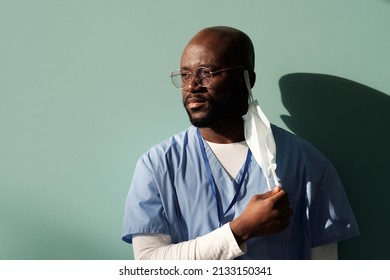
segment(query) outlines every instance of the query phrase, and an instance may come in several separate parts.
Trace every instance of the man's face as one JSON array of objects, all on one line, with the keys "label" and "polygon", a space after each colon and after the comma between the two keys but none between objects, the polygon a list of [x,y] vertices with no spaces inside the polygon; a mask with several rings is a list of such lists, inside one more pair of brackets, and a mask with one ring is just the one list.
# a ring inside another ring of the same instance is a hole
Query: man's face
[{"label": "man's face", "polygon": [[[188,85],[182,89],[183,104],[193,125],[199,127],[212,127],[221,124],[242,120],[242,116],[245,112],[245,107],[248,101],[242,92],[244,84],[243,73],[243,69],[237,68],[218,73],[213,76],[211,84],[207,88],[199,86],[193,78]],[[183,53],[181,61],[181,68],[193,72],[201,66],[210,68],[213,71],[234,66],[239,66],[220,48],[218,48],[218,44],[214,44],[215,47],[209,47],[205,44],[195,43],[188,44]]]}]

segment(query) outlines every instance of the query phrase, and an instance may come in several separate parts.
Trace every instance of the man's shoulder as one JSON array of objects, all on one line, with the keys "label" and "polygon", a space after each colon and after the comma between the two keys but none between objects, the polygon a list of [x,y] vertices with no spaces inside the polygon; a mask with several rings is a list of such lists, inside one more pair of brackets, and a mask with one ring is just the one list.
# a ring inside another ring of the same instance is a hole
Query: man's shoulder
[{"label": "man's shoulder", "polygon": [[303,145],[303,146],[307,145],[311,145],[309,142],[287,130],[278,126],[274,124],[271,124],[271,127],[273,135],[276,141],[290,142],[295,145]]},{"label": "man's shoulder", "polygon": [[275,140],[278,151],[291,152],[312,157],[319,159],[327,160],[320,150],[307,140],[284,129],[272,124],[272,130]]},{"label": "man's shoulder", "polygon": [[148,157],[156,158],[168,153],[176,153],[182,151],[183,147],[187,145],[193,141],[193,137],[195,134],[195,128],[191,126],[184,130],[164,140],[159,143],[154,145],[148,150],[143,154],[143,157],[147,156]]}]

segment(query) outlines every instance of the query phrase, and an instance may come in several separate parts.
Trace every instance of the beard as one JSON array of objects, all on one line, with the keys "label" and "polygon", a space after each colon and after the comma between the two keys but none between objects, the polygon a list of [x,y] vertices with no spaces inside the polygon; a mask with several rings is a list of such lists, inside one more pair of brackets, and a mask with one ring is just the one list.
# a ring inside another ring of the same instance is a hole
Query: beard
[{"label": "beard", "polygon": [[[221,99],[209,98],[207,101],[208,105],[206,110],[198,109],[200,110],[193,110],[187,108],[185,100],[183,100],[183,104],[189,117],[191,124],[199,128],[211,127],[215,127],[220,124],[227,123],[241,119],[243,114],[245,114],[242,104],[243,100],[239,93],[225,93]],[[195,117],[197,111],[203,111],[203,113],[200,117]]]}]

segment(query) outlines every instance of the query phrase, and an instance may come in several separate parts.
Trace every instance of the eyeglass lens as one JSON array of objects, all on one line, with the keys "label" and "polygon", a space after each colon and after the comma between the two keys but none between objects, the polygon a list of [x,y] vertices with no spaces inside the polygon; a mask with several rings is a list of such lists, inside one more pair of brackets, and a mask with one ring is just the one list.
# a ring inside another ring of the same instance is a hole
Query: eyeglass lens
[{"label": "eyeglass lens", "polygon": [[196,69],[194,73],[191,72],[186,70],[178,70],[172,73],[171,78],[174,85],[179,88],[185,88],[194,76],[195,81],[201,86],[204,87],[210,86],[212,78],[212,74],[211,70],[205,67],[201,67]]}]

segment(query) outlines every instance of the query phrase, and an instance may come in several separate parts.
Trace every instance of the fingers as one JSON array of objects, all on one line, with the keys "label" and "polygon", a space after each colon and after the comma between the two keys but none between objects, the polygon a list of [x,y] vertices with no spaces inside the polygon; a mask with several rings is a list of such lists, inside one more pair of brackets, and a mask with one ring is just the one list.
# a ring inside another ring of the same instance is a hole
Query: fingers
[{"label": "fingers", "polygon": [[286,228],[289,224],[290,223],[288,219],[283,219],[285,220],[281,220],[279,224],[275,226],[274,230],[275,232],[275,233],[280,231]]},{"label": "fingers", "polygon": [[265,193],[256,195],[252,197],[252,201],[256,201],[260,200],[263,201],[268,200],[274,208],[278,209],[287,208],[287,207],[289,203],[288,194],[283,190],[282,190],[280,186],[277,186],[273,189]]},{"label": "fingers", "polygon": [[273,195],[274,197],[274,193],[272,189],[271,191],[265,192],[266,193],[257,194],[253,196],[256,200],[264,200],[272,197]]},{"label": "fingers", "polygon": [[293,210],[290,206],[289,208],[289,204],[287,204],[287,205],[278,209],[278,219],[288,219],[292,216],[293,212]]},{"label": "fingers", "polygon": [[[268,235],[277,233],[285,229],[290,224],[290,220],[289,219],[285,217],[285,218],[274,219],[268,226],[264,228],[260,235]],[[291,212],[290,213],[291,215]]]},{"label": "fingers", "polygon": [[273,203],[274,207],[277,212],[277,219],[281,222],[288,221],[291,216],[292,216],[293,212],[292,208],[290,206],[290,202],[288,196],[288,194],[278,186],[271,191],[275,194],[269,198]]},{"label": "fingers", "polygon": [[289,225],[290,221],[290,217],[292,216],[293,212],[293,210],[292,209],[288,207],[288,208],[279,211],[279,213],[278,217],[273,220],[273,224],[269,227],[270,233],[269,231],[270,234],[279,232],[280,231],[284,229]]},{"label": "fingers", "polygon": [[290,206],[290,201],[288,198],[287,192],[286,195],[281,197],[281,198],[274,203],[274,207],[279,210],[279,217],[282,218],[289,218],[292,216],[293,212],[292,208]]},{"label": "fingers", "polygon": [[280,191],[281,189],[282,188],[278,185],[271,190],[273,194],[274,192],[274,194]]},{"label": "fingers", "polygon": [[[275,187],[272,191],[273,195],[270,198],[273,203],[277,204],[282,203],[287,200],[288,200],[288,194],[278,186],[279,187]],[[273,191],[277,188],[280,189],[276,192]]]},{"label": "fingers", "polygon": [[278,186],[274,187],[271,191],[270,189],[269,191],[258,195],[258,197],[262,199],[266,199],[273,196],[282,190],[280,186]]}]

